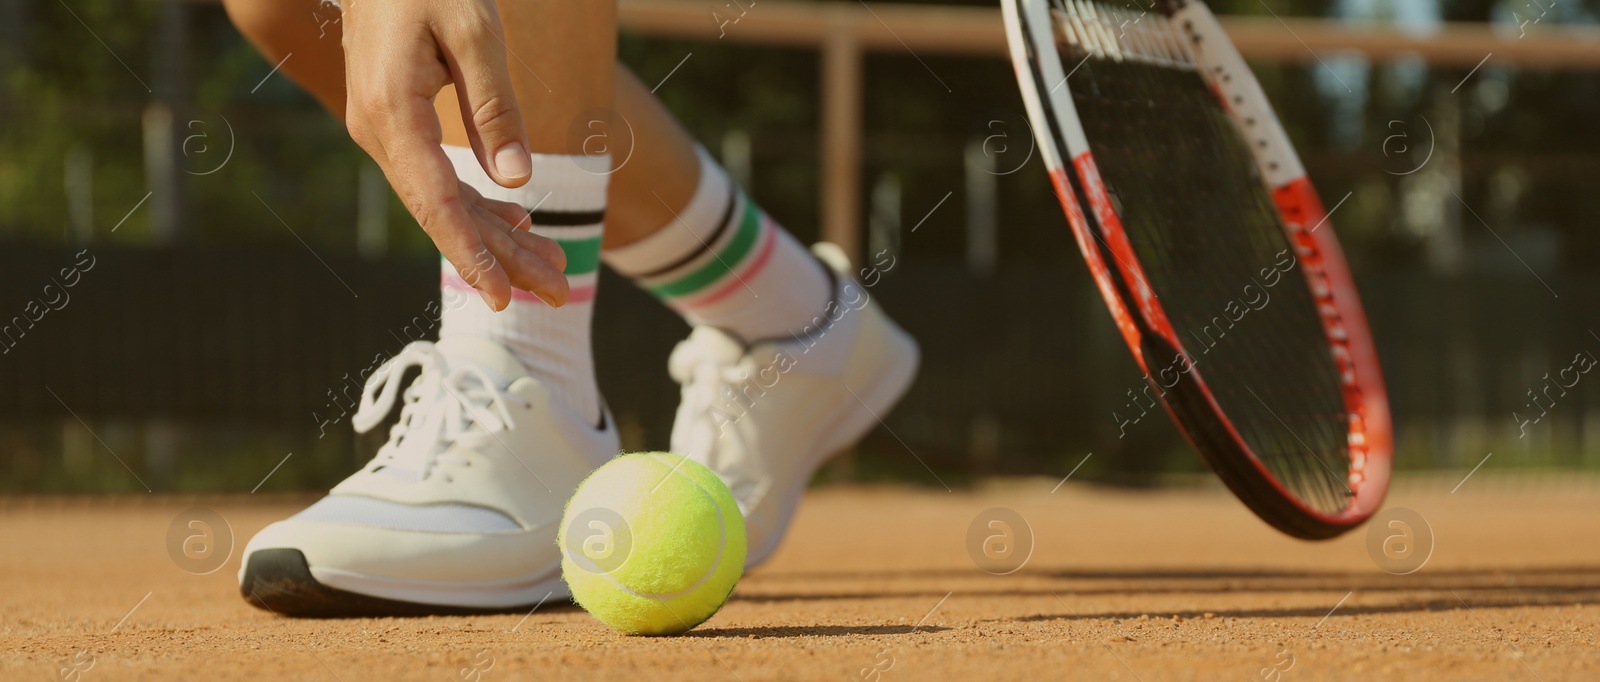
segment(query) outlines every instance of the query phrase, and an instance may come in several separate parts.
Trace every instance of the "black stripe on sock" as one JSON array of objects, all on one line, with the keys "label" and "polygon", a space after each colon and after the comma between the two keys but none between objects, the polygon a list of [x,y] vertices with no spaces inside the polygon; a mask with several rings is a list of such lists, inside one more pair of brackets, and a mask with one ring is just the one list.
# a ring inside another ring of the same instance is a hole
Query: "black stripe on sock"
[{"label": "black stripe on sock", "polygon": [[544,227],[588,226],[603,222],[604,216],[604,210],[575,212],[567,211],[536,210],[527,212],[532,225]]},{"label": "black stripe on sock", "polygon": [[636,276],[640,278],[651,278],[659,276],[682,267],[693,260],[706,251],[711,250],[728,228],[732,220],[737,198],[737,189],[731,181],[728,202],[717,229],[709,239],[703,241],[701,249],[695,250],[677,261],[665,267]]}]

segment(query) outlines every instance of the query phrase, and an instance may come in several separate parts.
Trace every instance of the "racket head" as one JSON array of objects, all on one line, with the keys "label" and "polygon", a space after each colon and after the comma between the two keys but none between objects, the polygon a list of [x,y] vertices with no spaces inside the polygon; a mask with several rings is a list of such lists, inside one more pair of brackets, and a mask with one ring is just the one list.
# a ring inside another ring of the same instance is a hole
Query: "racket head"
[{"label": "racket head", "polygon": [[1385,388],[1361,303],[1325,210],[1260,85],[1206,6],[1193,0],[1101,2],[1073,0],[1002,0],[1013,63],[1036,138],[1075,239],[1125,341],[1151,384],[1145,395],[1159,400],[1186,438],[1229,488],[1264,521],[1290,535],[1307,539],[1329,539],[1357,526],[1380,507],[1387,490],[1392,458],[1392,432]]}]

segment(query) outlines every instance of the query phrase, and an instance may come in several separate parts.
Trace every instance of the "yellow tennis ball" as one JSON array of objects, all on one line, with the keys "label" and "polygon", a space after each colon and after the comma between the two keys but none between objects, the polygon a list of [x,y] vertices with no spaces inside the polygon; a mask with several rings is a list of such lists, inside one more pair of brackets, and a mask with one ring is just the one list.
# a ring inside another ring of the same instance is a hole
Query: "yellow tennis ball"
[{"label": "yellow tennis ball", "polygon": [[682,633],[709,619],[728,599],[743,570],[747,550],[744,520],[729,489],[713,472],[696,462],[674,454],[654,452],[621,455],[589,474],[568,502],[558,535],[564,577],[575,600],[591,614],[614,629],[633,635],[666,635]]}]

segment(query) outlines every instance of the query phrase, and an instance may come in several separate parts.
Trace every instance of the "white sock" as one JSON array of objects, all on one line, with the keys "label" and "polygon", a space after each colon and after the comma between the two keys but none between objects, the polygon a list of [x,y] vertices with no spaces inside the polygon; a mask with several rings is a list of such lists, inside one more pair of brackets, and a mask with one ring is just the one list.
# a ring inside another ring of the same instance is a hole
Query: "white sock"
[{"label": "white sock", "polygon": [[821,314],[832,295],[828,270],[803,246],[736,188],[722,167],[701,148],[697,147],[701,167],[700,180],[693,197],[672,222],[638,242],[602,253],[605,263],[628,277],[696,325],[713,325],[749,343],[774,339],[788,339]]},{"label": "white sock", "polygon": [[532,154],[532,179],[523,187],[511,189],[501,187],[485,174],[471,148],[444,146],[460,179],[488,198],[517,203],[530,211],[531,231],[558,241],[565,251],[570,294],[563,308],[551,308],[531,293],[513,289],[513,299],[506,309],[495,314],[449,264],[442,259],[441,285],[444,301],[440,337],[463,335],[486,337],[506,346],[563,406],[588,423],[599,424],[602,407],[594,374],[591,341],[591,321],[597,281],[610,157]]}]

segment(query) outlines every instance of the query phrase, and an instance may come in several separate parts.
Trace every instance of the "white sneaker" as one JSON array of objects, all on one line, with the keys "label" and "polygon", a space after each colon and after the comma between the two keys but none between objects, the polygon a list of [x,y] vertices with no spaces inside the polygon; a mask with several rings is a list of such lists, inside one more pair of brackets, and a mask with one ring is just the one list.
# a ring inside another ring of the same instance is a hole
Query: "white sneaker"
[{"label": "white sneaker", "polygon": [[589,471],[617,453],[619,439],[607,416],[599,429],[566,412],[505,348],[487,339],[455,336],[437,343],[413,342],[369,379],[353,423],[359,433],[372,429],[391,412],[403,374],[413,366],[423,371],[405,391],[401,416],[375,458],[307,510],[263,529],[247,545],[240,574],[241,594],[253,604],[280,614],[315,616],[382,615],[520,609],[569,596],[561,577],[557,530],[566,501]]},{"label": "white sneaker", "polygon": [[920,357],[916,342],[888,318],[863,287],[848,274],[849,261],[837,246],[820,242],[812,251],[834,271],[835,295],[822,316],[791,340],[758,342],[749,347],[723,331],[707,326],[697,327],[672,353],[668,370],[682,386],[682,397],[671,438],[672,451],[708,465],[729,485],[745,516],[749,547],[746,568],[760,564],[775,551],[813,474],[826,460],[858,441],[886,415],[913,381]]}]

